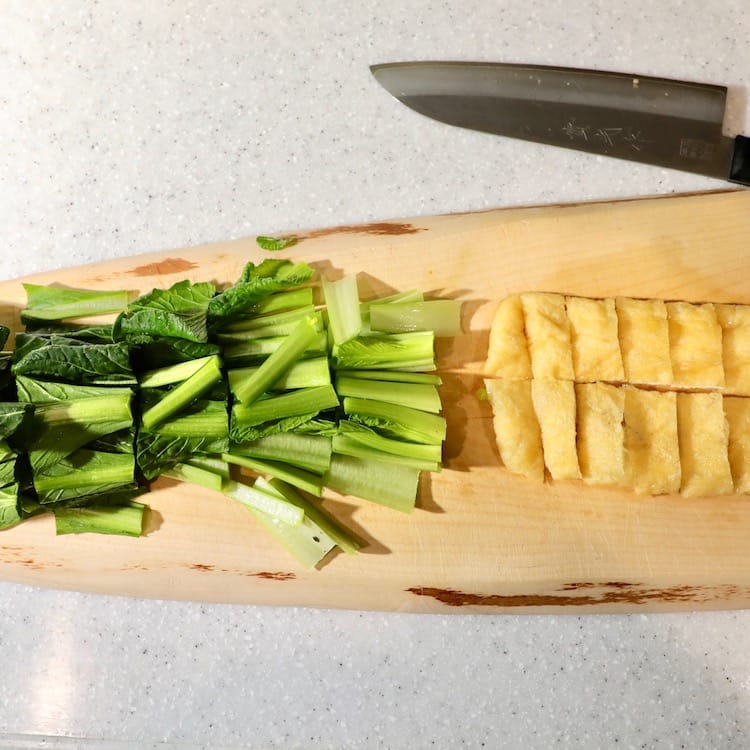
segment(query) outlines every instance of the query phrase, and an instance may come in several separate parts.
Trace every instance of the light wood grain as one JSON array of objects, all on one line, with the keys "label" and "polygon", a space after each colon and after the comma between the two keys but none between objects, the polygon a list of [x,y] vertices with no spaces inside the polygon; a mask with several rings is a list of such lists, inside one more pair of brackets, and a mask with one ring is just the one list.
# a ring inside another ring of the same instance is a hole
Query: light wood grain
[{"label": "light wood grain", "polygon": [[[497,301],[509,293],[535,289],[596,297],[621,295],[749,304],[750,191],[734,191],[623,202],[510,209],[305,232],[285,255],[314,263],[326,275],[357,271],[364,296],[413,287],[462,300],[464,334],[438,346],[448,427],[445,470],[421,482],[419,508],[409,517],[370,503],[330,494],[324,503],[367,543],[359,556],[336,555],[319,569],[304,571],[269,539],[242,507],[211,492],[160,482],[151,496],[147,535],[137,540],[90,535],[55,537],[51,519],[39,518],[0,533],[0,578],[42,586],[143,597],[417,612],[566,612],[736,608],[750,605],[750,497],[643,499],[618,490],[587,487],[577,480],[539,485],[511,475],[498,463],[488,404],[477,398],[490,323]],[[247,260],[264,257],[252,238],[135,257],[37,275],[34,282],[143,291],[185,278],[231,282]],[[24,293],[18,280],[0,283],[0,321],[17,328]]]}]

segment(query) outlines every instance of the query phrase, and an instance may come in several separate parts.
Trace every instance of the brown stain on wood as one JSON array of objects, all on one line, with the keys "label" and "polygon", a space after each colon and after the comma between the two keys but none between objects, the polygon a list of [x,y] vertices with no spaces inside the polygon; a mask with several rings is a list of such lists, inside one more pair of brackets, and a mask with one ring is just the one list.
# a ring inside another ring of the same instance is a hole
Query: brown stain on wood
[{"label": "brown stain on wood", "polygon": [[142,265],[134,268],[126,273],[141,277],[147,276],[167,275],[187,272],[198,267],[198,264],[183,258],[167,258],[160,261]]},{"label": "brown stain on wood", "polygon": [[214,565],[197,563],[190,563],[187,567],[192,570],[200,572],[216,572],[234,575],[241,575],[249,577],[255,577],[267,580],[281,580],[283,581],[296,579],[296,574],[292,572],[276,571],[242,571],[225,568],[218,568]]},{"label": "brown stain on wood", "polygon": [[[566,607],[595,606],[617,604],[640,605],[652,602],[689,602],[702,603],[715,600],[731,599],[741,593],[739,587],[731,585],[705,587],[701,586],[685,585],[654,589],[644,588],[638,585],[621,582],[613,582],[615,586],[597,595],[589,594],[576,596],[562,593],[538,594],[515,594],[511,595],[493,594],[479,594],[450,589],[431,587],[412,587],[405,590],[413,595],[430,597],[450,607],[479,606],[506,608],[535,607]],[[563,586],[560,590],[564,592],[582,588],[606,589],[609,584],[593,583],[575,583]]]},{"label": "brown stain on wood", "polygon": [[380,236],[412,235],[426,230],[425,228],[417,227],[410,223],[402,222],[374,222],[361,225],[349,225],[311,230],[295,235],[298,240],[319,238],[339,234],[362,234]]}]

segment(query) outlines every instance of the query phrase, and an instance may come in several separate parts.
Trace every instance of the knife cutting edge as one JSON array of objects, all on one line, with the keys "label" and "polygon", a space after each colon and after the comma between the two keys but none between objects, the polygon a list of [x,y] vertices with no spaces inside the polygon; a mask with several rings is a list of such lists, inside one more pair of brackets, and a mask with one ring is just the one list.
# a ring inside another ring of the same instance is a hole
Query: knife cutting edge
[{"label": "knife cutting edge", "polygon": [[742,135],[724,136],[723,129],[727,90],[724,86],[600,71],[533,65],[436,61],[387,63],[371,66],[373,75],[386,90],[411,109],[444,123],[479,131],[690,172],[750,186],[750,138]]}]

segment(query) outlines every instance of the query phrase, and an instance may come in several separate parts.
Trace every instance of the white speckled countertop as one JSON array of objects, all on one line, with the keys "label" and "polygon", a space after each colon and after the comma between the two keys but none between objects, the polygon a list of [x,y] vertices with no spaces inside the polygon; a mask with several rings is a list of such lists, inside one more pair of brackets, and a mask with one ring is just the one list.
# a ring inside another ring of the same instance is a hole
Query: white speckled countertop
[{"label": "white speckled countertop", "polygon": [[[501,206],[576,201],[720,188],[716,181],[458,130],[420,117],[391,99],[371,78],[367,65],[388,60],[434,58],[524,61],[679,77],[730,85],[728,131],[750,133],[750,21],[745,0],[529,2],[473,0],[458,2],[239,0],[150,2],[5,0],[0,11],[0,217],[3,278],[84,262],[264,232]],[[230,606],[119,599],[0,584],[0,747],[455,748],[741,748],[750,734],[750,612],[627,616],[430,616]]]}]

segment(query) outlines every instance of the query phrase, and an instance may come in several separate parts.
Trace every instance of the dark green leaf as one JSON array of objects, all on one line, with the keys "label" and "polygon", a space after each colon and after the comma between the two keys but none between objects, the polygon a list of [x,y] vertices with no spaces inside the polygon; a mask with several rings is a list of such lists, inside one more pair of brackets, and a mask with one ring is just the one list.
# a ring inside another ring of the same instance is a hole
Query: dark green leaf
[{"label": "dark green leaf", "polygon": [[0,529],[8,528],[16,525],[21,522],[22,518],[20,514],[18,490],[18,485],[14,483],[0,488]]},{"label": "dark green leaf", "polygon": [[10,329],[6,326],[0,324],[0,350],[4,347],[7,341],[10,334]]}]

